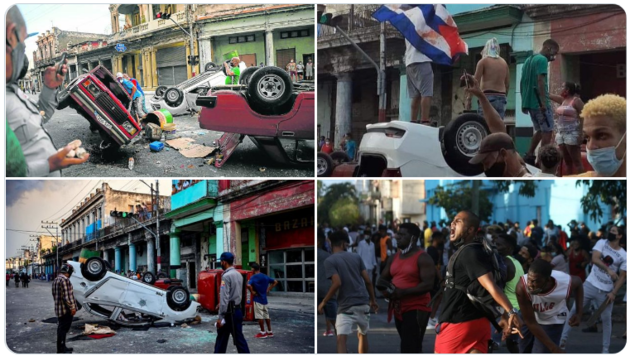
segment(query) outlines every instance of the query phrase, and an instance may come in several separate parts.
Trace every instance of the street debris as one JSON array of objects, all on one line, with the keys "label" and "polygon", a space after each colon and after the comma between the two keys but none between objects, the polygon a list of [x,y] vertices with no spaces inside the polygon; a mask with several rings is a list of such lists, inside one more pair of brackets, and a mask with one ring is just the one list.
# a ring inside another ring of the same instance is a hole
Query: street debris
[{"label": "street debris", "polygon": [[107,335],[112,336],[116,334],[116,332],[109,327],[107,326],[100,326],[97,324],[85,324],[85,329],[83,333],[83,335]]},{"label": "street debris", "polygon": [[159,141],[154,141],[149,145],[152,152],[160,152],[164,147],[164,143],[163,143]]},{"label": "street debris", "polygon": [[159,339],[158,338],[157,343],[164,343],[168,341],[164,339],[163,339]]},{"label": "street debris", "polygon": [[190,326],[188,324],[184,323],[181,325],[181,328],[190,328]]},{"label": "street debris", "polygon": [[205,157],[214,152],[217,149],[213,147],[207,147],[203,145],[197,144],[194,143],[194,139],[188,138],[179,138],[175,139],[166,141],[166,144],[179,151],[184,157],[189,158],[201,158]]},{"label": "street debris", "polygon": [[195,320],[191,322],[190,325],[196,325],[201,323],[202,319],[200,315],[198,315],[193,319]]},{"label": "street debris", "polygon": [[30,319],[29,322],[34,322],[37,320],[34,319]]},{"label": "street debris", "polygon": [[128,162],[128,166],[129,170],[133,170],[134,166],[134,158],[132,157],[130,157]]}]

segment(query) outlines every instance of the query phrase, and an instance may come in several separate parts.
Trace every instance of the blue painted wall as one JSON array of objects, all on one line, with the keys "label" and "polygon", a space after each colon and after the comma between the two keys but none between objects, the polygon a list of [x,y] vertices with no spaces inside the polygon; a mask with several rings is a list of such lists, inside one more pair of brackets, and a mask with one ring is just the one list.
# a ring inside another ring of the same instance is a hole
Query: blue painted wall
[{"label": "blue painted wall", "polygon": [[96,233],[102,228],[101,220],[97,220],[96,222],[87,226],[85,230],[86,240],[86,241],[90,241],[96,237]]},{"label": "blue painted wall", "polygon": [[[540,207],[540,224],[544,226],[551,218],[557,224],[565,228],[571,220],[584,221],[591,230],[596,230],[604,223],[613,219],[611,207],[603,205],[602,209],[604,213],[601,221],[596,222],[583,213],[580,201],[581,197],[585,195],[587,190],[584,186],[576,187],[574,180],[558,180],[554,181],[546,180],[537,182],[538,186],[536,195],[530,198],[518,195],[520,183],[515,183],[510,187],[510,191],[506,193],[498,193],[491,182],[482,182],[482,188],[491,191],[490,199],[494,207],[491,221],[504,222],[508,220],[517,221],[523,226],[529,220],[537,218],[537,211]],[[427,180],[425,183],[427,199],[434,196],[437,185],[446,186],[455,182],[454,180]],[[444,210],[433,205],[427,204],[427,218],[429,222],[448,218]]]},{"label": "blue painted wall", "polygon": [[[174,210],[193,203],[205,198],[215,198],[218,194],[218,181],[214,180],[205,180],[192,185],[187,188],[175,193],[171,197],[171,209]],[[173,184],[177,184],[179,180],[173,180]]]}]

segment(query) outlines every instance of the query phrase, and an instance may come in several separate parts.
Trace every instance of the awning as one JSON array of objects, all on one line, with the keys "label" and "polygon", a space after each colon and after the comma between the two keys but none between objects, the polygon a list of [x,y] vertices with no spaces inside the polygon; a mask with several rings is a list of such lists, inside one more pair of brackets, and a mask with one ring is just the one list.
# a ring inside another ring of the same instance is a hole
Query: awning
[{"label": "awning", "polygon": [[122,4],[118,6],[118,13],[128,15],[133,13],[134,11],[139,10],[139,8],[137,4]]}]

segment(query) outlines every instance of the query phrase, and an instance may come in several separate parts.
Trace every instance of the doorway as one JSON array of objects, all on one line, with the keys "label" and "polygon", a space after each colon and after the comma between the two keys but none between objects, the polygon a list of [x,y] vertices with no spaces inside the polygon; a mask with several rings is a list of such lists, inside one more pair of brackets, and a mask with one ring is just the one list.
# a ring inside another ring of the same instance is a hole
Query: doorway
[{"label": "doorway", "polygon": [[188,285],[189,289],[195,289],[196,287],[196,263],[194,262],[189,262],[187,263],[188,269],[188,275],[190,278]]},{"label": "doorway", "polygon": [[295,48],[290,48],[292,49],[287,49],[277,50],[276,53],[276,66],[286,70],[286,67],[292,58],[293,59],[295,60]]},{"label": "doorway", "polygon": [[255,66],[257,65],[257,61],[256,54],[243,54],[239,55],[240,60],[244,62],[247,66],[248,67]]}]

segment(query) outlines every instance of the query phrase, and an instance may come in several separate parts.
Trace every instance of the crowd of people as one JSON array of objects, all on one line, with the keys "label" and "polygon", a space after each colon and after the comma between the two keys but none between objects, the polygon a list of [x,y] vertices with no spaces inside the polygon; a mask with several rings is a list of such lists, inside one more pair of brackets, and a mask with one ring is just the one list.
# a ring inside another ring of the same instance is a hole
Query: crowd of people
[{"label": "crowd of people", "polygon": [[293,82],[296,82],[304,80],[313,80],[313,63],[310,57],[308,61],[305,66],[302,61],[296,63],[294,59],[291,59],[289,63],[287,64],[285,68],[290,77]]},{"label": "crowd of people", "polygon": [[10,281],[15,281],[15,287],[19,289],[20,285],[24,288],[28,288],[29,283],[31,279],[31,275],[24,272],[19,273],[15,273],[11,272],[10,273],[6,273],[6,285],[7,289],[10,285]]},{"label": "crowd of people", "polygon": [[[340,143],[339,147],[337,151],[345,153],[350,161],[352,161],[355,159],[357,152],[357,147],[356,142],[353,138],[352,133],[347,133],[342,139]],[[321,135],[318,144],[318,151],[331,155],[334,151],[335,153],[335,148],[330,138]]]},{"label": "crowd of people", "polygon": [[435,353],[487,352],[498,348],[503,339],[510,353],[564,352],[571,328],[579,326],[583,313],[608,303],[601,315],[602,335],[602,352],[607,353],[610,347],[612,306],[626,280],[626,222],[604,224],[596,231],[590,231],[586,224],[571,220],[566,229],[550,220],[543,226],[534,218],[523,226],[513,221],[484,223],[472,212],[462,211],[450,222],[399,223],[397,219],[389,224],[331,227],[326,224],[318,227],[318,312],[325,315],[326,325],[324,336],[337,337],[337,352],[348,353],[346,343],[353,327],[358,326],[359,352],[368,352],[369,315],[378,311],[377,298],[384,298],[388,304],[387,321],[393,321],[400,337],[400,353],[422,353],[425,330],[436,330]]}]

